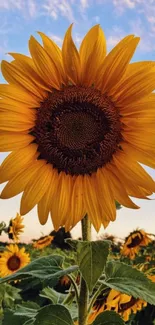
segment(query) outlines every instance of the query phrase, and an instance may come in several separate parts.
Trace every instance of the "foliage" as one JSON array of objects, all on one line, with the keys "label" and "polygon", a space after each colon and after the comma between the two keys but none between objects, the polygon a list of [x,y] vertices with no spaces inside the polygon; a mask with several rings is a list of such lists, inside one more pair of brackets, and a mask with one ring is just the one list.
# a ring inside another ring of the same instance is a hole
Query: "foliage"
[{"label": "foliage", "polygon": [[[116,241],[115,237],[106,235],[104,239],[93,242],[77,241],[70,239],[66,242],[73,247],[67,250],[52,246],[46,248],[41,251],[33,248],[31,244],[25,245],[26,251],[30,253],[32,262],[22,269],[11,275],[0,279],[0,325],[7,325],[13,323],[13,325],[71,325],[76,324],[78,315],[77,302],[80,284],[80,277],[83,276],[89,289],[89,309],[91,313],[97,302],[97,297],[101,297],[105,303],[105,311],[98,314],[91,325],[121,325],[125,324],[120,315],[111,310],[106,310],[106,300],[111,289],[114,289],[135,298],[140,298],[148,302],[147,307],[133,315],[132,313],[126,324],[131,325],[154,325],[155,315],[155,284],[148,279],[149,274],[155,274],[155,258],[153,254],[154,244],[154,240],[145,247],[141,248],[133,261],[126,257],[121,255],[121,246],[120,241]],[[68,275],[70,281],[70,285],[62,291],[58,289],[58,284],[62,287],[62,277]]]}]

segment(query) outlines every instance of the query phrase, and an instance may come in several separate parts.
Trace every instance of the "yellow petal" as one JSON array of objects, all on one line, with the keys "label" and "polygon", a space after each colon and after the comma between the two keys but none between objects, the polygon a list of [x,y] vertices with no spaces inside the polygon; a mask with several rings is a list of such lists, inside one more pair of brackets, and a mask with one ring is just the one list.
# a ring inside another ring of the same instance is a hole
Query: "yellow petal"
[{"label": "yellow petal", "polygon": [[0,183],[6,182],[6,181],[10,179],[17,173],[26,166],[37,157],[36,153],[37,149],[37,145],[35,144],[30,144],[30,145],[17,151],[15,151],[8,155],[5,159],[0,167]]},{"label": "yellow petal", "polygon": [[106,58],[103,63],[103,68],[102,72],[103,76],[101,80],[101,84],[100,88],[102,92],[107,92],[111,91],[122,77],[125,72],[128,65],[134,53],[139,41],[139,38],[132,38],[128,35],[128,41],[127,43],[127,38],[124,39],[124,43],[123,40],[120,45],[120,43],[110,52]]},{"label": "yellow petal", "polygon": [[110,164],[109,164],[104,168],[104,172],[106,172],[110,183],[110,186],[113,192],[113,195],[116,201],[120,203],[120,204],[129,208],[136,209],[140,208],[129,198],[129,197],[124,186],[122,180],[118,178],[114,168],[111,168]]},{"label": "yellow petal", "polygon": [[84,211],[84,207],[83,188],[83,176],[79,176],[81,175],[77,176],[74,183],[71,197],[70,210],[70,215],[72,222],[72,226],[76,225],[82,219],[86,213],[86,211]]},{"label": "yellow petal", "polygon": [[8,83],[17,85],[20,88],[18,89],[23,88],[25,91],[25,89],[33,94],[33,96],[37,96],[39,99],[43,99],[44,98],[43,94],[42,96],[38,90],[38,87],[35,85],[31,79],[31,75],[29,76],[26,75],[24,69],[22,70],[19,69],[18,64],[13,64],[8,62],[4,60],[2,60],[1,65],[2,74],[7,81]]},{"label": "yellow petal", "polygon": [[109,73],[109,69],[110,69],[112,64],[112,67],[114,63],[119,54],[123,51],[127,44],[133,39],[134,35],[129,35],[120,41],[110,52],[106,57],[104,60],[102,65],[100,66],[99,67],[97,73],[98,77],[96,80],[96,86],[97,88],[101,88],[102,84],[103,84],[102,79],[103,81],[103,76],[108,78]]},{"label": "yellow petal", "polygon": [[118,169],[120,169],[122,174],[125,176],[129,183],[129,181],[130,181],[143,188],[150,191],[155,191],[155,183],[151,177],[136,161],[132,160],[131,156],[128,155],[123,152],[116,154],[113,157],[114,162]]},{"label": "yellow petal", "polygon": [[109,94],[112,95],[116,94],[118,97],[120,92],[121,92],[122,86],[123,85],[125,84],[127,79],[132,79],[132,76],[134,76],[136,72],[137,74],[141,72],[139,71],[143,71],[143,73],[148,73],[149,70],[153,71],[154,69],[155,63],[152,61],[141,61],[143,62],[138,62],[130,63],[127,67],[126,71],[125,72],[120,80],[119,79],[116,85],[115,83],[115,87],[109,91]]},{"label": "yellow petal", "polygon": [[97,26],[92,27],[86,35],[83,40],[81,44],[79,52],[80,56],[81,64],[81,75],[82,73],[81,79],[81,83],[87,86],[91,86],[95,81],[95,78],[99,77],[97,76],[96,75],[97,71],[104,59],[106,54],[106,40],[103,32],[100,26],[96,25]]},{"label": "yellow petal", "polygon": [[103,212],[104,213],[105,211],[106,219],[109,220],[114,221],[116,218],[116,209],[115,202],[112,190],[109,185],[111,185],[110,184],[106,176],[106,172],[105,174],[104,169],[101,168],[97,170],[96,177],[96,181],[97,185],[96,187],[97,195],[99,199],[100,205]]},{"label": "yellow petal", "polygon": [[70,206],[71,190],[71,176],[66,174],[62,172],[59,175],[58,187],[57,188],[56,192],[55,192],[53,197],[53,201],[51,204],[51,215],[55,231],[56,229],[56,232],[59,228],[61,226],[65,225],[67,228],[71,226],[70,224],[69,213]]},{"label": "yellow petal", "polygon": [[10,99],[16,100],[22,103],[25,103],[29,105],[32,105],[32,107],[38,107],[39,105],[39,100],[34,96],[28,92],[21,89],[19,89],[19,87],[15,85],[1,84],[0,85],[0,97]]},{"label": "yellow petal", "polygon": [[24,190],[21,200],[20,214],[23,215],[24,215],[30,211],[41,199],[45,193],[47,191],[50,184],[51,165],[47,164],[41,167],[38,175],[34,174],[28,183]]},{"label": "yellow petal", "polygon": [[117,105],[120,106],[127,105],[135,102],[149,95],[155,88],[155,73],[152,68],[152,70],[146,71],[146,67],[144,70],[140,70],[139,72],[135,72],[131,77],[125,79],[121,85],[120,86],[120,92],[118,88],[115,93],[113,95],[114,100],[117,100]]},{"label": "yellow petal", "polygon": [[21,149],[21,148],[25,147],[31,143],[34,139],[34,137],[28,134],[20,134],[20,135],[16,132],[1,132],[0,137],[0,151],[5,152]]},{"label": "yellow petal", "polygon": [[[133,183],[127,183],[126,186],[126,188],[128,195],[136,198],[145,199],[149,200],[150,199],[146,196],[149,196],[153,194],[153,192],[149,190],[147,190],[141,187],[136,185]],[[125,178],[124,181],[126,181]]]},{"label": "yellow petal", "polygon": [[62,55],[65,71],[71,81],[75,84],[79,84],[80,78],[80,59],[78,51],[73,41],[71,34],[72,28],[72,24],[68,29],[65,35],[62,47]]},{"label": "yellow petal", "polygon": [[53,197],[54,192],[55,193],[58,183],[58,174],[56,170],[51,168],[53,167],[51,166],[50,180],[50,184],[49,187],[47,191],[39,202],[38,205],[38,215],[40,223],[43,225],[47,222],[48,217],[50,210]]},{"label": "yellow petal", "polygon": [[121,145],[124,151],[129,155],[130,155],[135,158],[135,160],[139,161],[139,162],[144,164],[152,168],[155,168],[155,162],[154,155],[152,155],[143,150],[139,149],[134,147],[134,142],[132,145],[128,143],[123,142]]},{"label": "yellow petal", "polygon": [[124,139],[132,145],[134,145],[134,147],[139,149],[140,150],[147,151],[145,152],[152,155],[155,150],[155,136],[154,132],[150,132],[149,128],[148,130],[147,128],[144,132],[144,130],[141,132],[133,131],[135,130],[122,131],[122,135]]},{"label": "yellow petal", "polygon": [[43,45],[48,54],[55,63],[58,71],[59,71],[59,73],[62,77],[65,83],[66,83],[66,78],[63,65],[62,57],[62,53],[60,49],[54,41],[43,33],[42,32],[38,32],[42,39]]},{"label": "yellow petal", "polygon": [[24,131],[31,129],[34,126],[35,116],[27,116],[23,114],[12,112],[7,111],[5,112],[0,112],[0,130],[5,131],[17,132]]},{"label": "yellow petal", "polygon": [[28,183],[34,174],[36,177],[37,178],[39,171],[42,166],[46,164],[46,161],[42,160],[40,160],[32,163],[23,170],[21,171],[7,183],[3,190],[1,194],[1,198],[4,199],[10,198],[22,192],[25,188]]},{"label": "yellow petal", "polygon": [[41,88],[44,90],[50,90],[50,88],[44,81],[42,77],[38,74],[37,69],[32,59],[32,58],[29,57],[22,54],[16,53],[9,53],[15,60],[11,63],[20,68],[20,70],[24,70],[26,75],[29,76],[34,83],[39,86],[39,90]]},{"label": "yellow petal", "polygon": [[84,202],[85,208],[92,223],[96,230],[97,231],[99,231],[101,224],[101,213],[99,204],[96,191],[96,186],[93,186],[98,184],[94,184],[94,181],[92,177],[87,175],[84,175],[83,184],[84,198]]},{"label": "yellow petal", "polygon": [[24,114],[31,117],[35,116],[35,112],[37,112],[33,109],[30,109],[31,105],[26,104],[19,102],[15,100],[7,99],[1,99],[0,102],[0,111],[6,112],[6,111],[10,112],[8,111]]},{"label": "yellow petal", "polygon": [[29,43],[29,49],[34,62],[39,74],[44,80],[48,85],[57,89],[60,89],[61,81],[59,74],[54,62],[49,56],[43,47],[37,42],[35,38],[31,36]]},{"label": "yellow petal", "polygon": [[123,78],[129,77],[129,76],[131,77],[134,73],[135,75],[136,70],[138,73],[141,69],[144,70],[142,69],[147,69],[147,70],[151,69],[155,66],[155,62],[153,61],[143,61],[139,62],[134,62],[129,64],[126,71],[125,76]]}]

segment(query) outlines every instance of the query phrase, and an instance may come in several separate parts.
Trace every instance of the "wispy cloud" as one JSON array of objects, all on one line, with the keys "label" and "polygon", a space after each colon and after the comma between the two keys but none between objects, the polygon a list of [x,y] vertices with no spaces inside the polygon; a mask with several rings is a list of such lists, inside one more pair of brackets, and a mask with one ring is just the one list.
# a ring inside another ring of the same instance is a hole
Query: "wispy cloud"
[{"label": "wispy cloud", "polygon": [[11,10],[17,9],[20,10],[22,9],[22,5],[23,1],[21,0],[15,0],[17,1],[13,0],[0,0],[0,9]]},{"label": "wispy cloud", "polygon": [[110,30],[110,31],[107,37],[107,44],[108,50],[112,50],[110,49],[113,48],[125,35],[125,31],[124,33],[123,29],[118,26],[113,26]]},{"label": "wispy cloud", "polygon": [[51,32],[48,36],[60,47],[62,47],[63,39],[63,38],[57,35],[51,34]]},{"label": "wispy cloud", "polygon": [[141,38],[139,45],[139,49],[143,52],[145,53],[150,52],[155,49],[154,34],[150,31],[146,30],[145,26],[142,19],[139,16],[138,18],[133,20],[129,22],[130,30],[131,33],[133,33]]},{"label": "wispy cloud", "polygon": [[34,17],[36,15],[37,11],[37,1],[35,0],[0,0],[0,10],[1,12],[5,10],[9,12],[11,11],[14,12],[19,12],[24,16],[28,18],[30,15],[30,17]]},{"label": "wispy cloud", "polygon": [[88,8],[90,4],[90,0],[80,0],[80,4],[83,9],[84,9]]},{"label": "wispy cloud", "polygon": [[75,21],[73,11],[72,6],[70,2],[66,0],[47,0],[43,1],[42,7],[44,10],[44,14],[51,16],[52,18],[56,20],[60,16],[62,16],[66,18],[70,21],[72,22]]}]

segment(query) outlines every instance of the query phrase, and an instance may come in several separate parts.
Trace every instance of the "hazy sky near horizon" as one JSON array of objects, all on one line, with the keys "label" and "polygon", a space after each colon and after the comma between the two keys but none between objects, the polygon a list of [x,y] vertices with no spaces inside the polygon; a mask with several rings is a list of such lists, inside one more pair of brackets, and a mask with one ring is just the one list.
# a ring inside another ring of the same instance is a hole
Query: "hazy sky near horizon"
[{"label": "hazy sky near horizon", "polygon": [[[86,32],[95,24],[100,24],[104,31],[107,39],[107,46],[109,51],[119,40],[128,34],[134,34],[141,37],[141,41],[134,56],[133,61],[151,60],[155,60],[155,6],[153,0],[78,0],[0,0],[0,60],[5,59],[10,61],[10,56],[5,53],[16,52],[28,54],[28,41],[32,33],[38,39],[40,38],[35,31],[41,31],[52,37],[55,42],[61,47],[64,34],[70,23],[74,22],[73,35],[75,41],[78,47]],[[135,228],[139,227],[144,229],[149,232],[155,232],[155,202],[153,198],[152,200],[133,200],[142,208],[138,210],[132,210],[123,208],[117,212],[117,220],[109,225],[105,231],[122,238]],[[22,241],[48,234],[52,228],[51,220],[44,226],[40,226],[35,208],[29,214],[24,217],[25,229],[24,235],[20,237]],[[19,210],[20,202],[20,196],[7,200],[0,200],[0,221],[8,222],[11,217],[14,217]],[[80,236],[80,224],[72,230],[74,237]],[[153,178],[155,178],[155,171],[148,169]],[[0,153],[0,164],[6,155]],[[4,81],[0,74],[0,83]],[[97,236],[93,230],[93,238]],[[99,233],[104,232],[103,227]],[[4,235],[3,239],[7,238]]]}]

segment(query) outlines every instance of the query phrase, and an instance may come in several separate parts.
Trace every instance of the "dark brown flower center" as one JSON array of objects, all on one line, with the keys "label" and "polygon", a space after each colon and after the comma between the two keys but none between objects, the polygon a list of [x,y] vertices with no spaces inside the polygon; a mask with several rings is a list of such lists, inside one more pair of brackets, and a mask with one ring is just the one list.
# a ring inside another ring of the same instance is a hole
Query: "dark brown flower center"
[{"label": "dark brown flower center", "polygon": [[132,296],[130,301],[126,303],[120,304],[118,311],[118,312],[122,312],[130,308],[135,305],[135,303],[139,300],[133,297]]},{"label": "dark brown flower center", "polygon": [[36,139],[35,141],[38,145],[38,150],[40,153],[40,159],[44,159],[60,172],[63,171],[67,174],[76,175],[90,174],[110,161],[114,152],[118,149],[118,145],[121,139],[121,129],[119,115],[118,111],[115,107],[111,100],[104,95],[99,91],[93,88],[89,88],[70,86],[61,91],[55,91],[49,94],[47,98],[41,105],[37,112],[36,124],[32,132]]},{"label": "dark brown flower center", "polygon": [[143,236],[140,232],[138,235],[133,238],[132,239],[131,243],[126,245],[128,246],[127,247],[129,248],[133,248],[137,246],[141,243],[143,239]]},{"label": "dark brown flower center", "polygon": [[20,266],[20,258],[15,254],[13,255],[8,259],[7,264],[9,270],[14,271],[18,270]]}]

